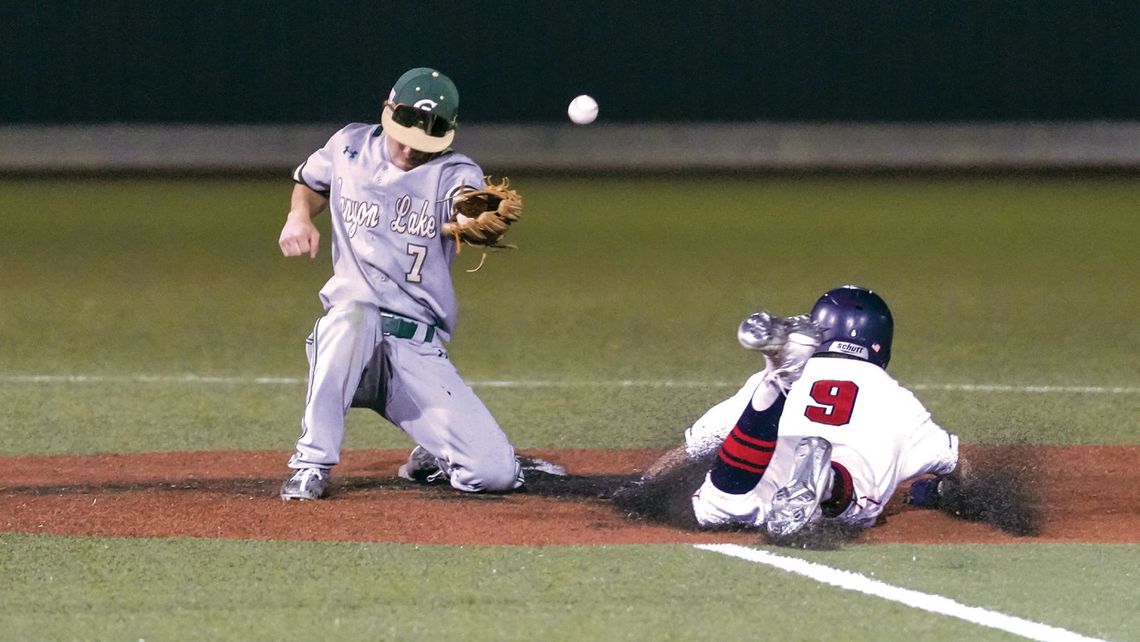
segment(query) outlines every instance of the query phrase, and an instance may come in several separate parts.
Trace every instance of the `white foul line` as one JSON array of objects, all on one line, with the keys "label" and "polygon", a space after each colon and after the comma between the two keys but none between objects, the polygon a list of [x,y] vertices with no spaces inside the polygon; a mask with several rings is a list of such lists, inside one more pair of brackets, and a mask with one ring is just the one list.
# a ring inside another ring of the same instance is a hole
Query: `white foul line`
[{"label": "white foul line", "polygon": [[1067,386],[1029,385],[1018,386],[1012,385],[980,384],[915,384],[907,387],[915,390],[959,391],[970,392],[995,392],[1040,393],[1136,394],[1140,393],[1140,387]]},{"label": "white foul line", "polygon": [[1067,630],[976,607],[967,606],[948,598],[898,587],[855,573],[836,569],[797,558],[781,556],[757,549],[731,544],[712,544],[708,545],[695,545],[696,548],[771,566],[810,578],[822,583],[878,597],[930,612],[957,618],[983,626],[1000,630],[1034,640],[1045,642],[1096,641],[1101,639],[1087,637]]},{"label": "white foul line", "polygon": [[[140,383],[167,383],[245,385],[304,385],[306,378],[271,376],[214,376],[193,374],[175,375],[32,375],[0,375],[0,383],[115,383],[119,384]],[[743,382],[734,382],[703,380],[667,380],[473,380],[468,385],[479,388],[533,389],[548,388],[680,388],[687,389],[738,388]],[[1140,394],[1140,387],[1068,386],[984,384],[952,384],[920,383],[906,386],[917,391],[977,392],[986,393],[1061,393],[1127,395]]]},{"label": "white foul line", "polygon": [[111,383],[119,384],[140,383],[156,383],[161,384],[178,383],[201,384],[261,385],[294,385],[306,383],[305,378],[260,376],[254,377],[220,376],[208,376],[192,374],[184,375],[0,375],[0,382],[11,383]]}]

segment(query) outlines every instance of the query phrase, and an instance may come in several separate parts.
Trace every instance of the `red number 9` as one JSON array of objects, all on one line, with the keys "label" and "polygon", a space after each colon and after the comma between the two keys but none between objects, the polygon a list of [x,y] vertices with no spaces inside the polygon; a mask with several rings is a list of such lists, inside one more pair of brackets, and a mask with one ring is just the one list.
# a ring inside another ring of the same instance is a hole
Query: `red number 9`
[{"label": "red number 9", "polygon": [[805,417],[814,422],[836,426],[845,425],[850,421],[858,391],[858,387],[853,381],[821,380],[816,382],[811,386],[810,396],[820,406],[808,406],[805,411]]}]

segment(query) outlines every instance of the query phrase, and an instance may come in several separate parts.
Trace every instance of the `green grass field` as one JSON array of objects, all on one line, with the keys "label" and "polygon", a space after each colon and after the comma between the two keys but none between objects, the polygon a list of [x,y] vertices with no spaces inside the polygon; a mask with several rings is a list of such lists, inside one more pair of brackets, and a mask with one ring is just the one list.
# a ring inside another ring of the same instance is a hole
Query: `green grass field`
[{"label": "green grass field", "polygon": [[[478,263],[478,252],[464,251],[455,270],[462,312],[451,355],[520,448],[632,448],[673,446],[685,426],[756,370],[757,360],[737,347],[734,331],[741,317],[762,307],[784,315],[805,311],[820,292],[851,281],[882,291],[896,315],[893,374],[917,391],[942,425],[973,443],[1140,444],[1140,370],[1131,347],[1140,341],[1139,178],[981,178],[541,179],[518,176],[513,181],[527,199],[528,216],[511,232],[519,251],[492,255],[476,275],[460,271]],[[321,310],[316,294],[331,268],[327,245],[316,260],[282,258],[276,245],[291,185],[281,181],[15,180],[0,180],[6,226],[0,242],[0,455],[251,449],[290,450],[303,405],[304,339]],[[193,540],[130,540],[0,535],[0,639],[425,639],[770,639],[997,640],[1017,637],[683,546],[537,549]],[[1090,636],[1121,640],[1140,638],[1140,617],[1132,607],[1140,574],[1137,545],[867,546],[800,557]],[[368,412],[352,412],[346,448],[407,447],[406,437]]]}]

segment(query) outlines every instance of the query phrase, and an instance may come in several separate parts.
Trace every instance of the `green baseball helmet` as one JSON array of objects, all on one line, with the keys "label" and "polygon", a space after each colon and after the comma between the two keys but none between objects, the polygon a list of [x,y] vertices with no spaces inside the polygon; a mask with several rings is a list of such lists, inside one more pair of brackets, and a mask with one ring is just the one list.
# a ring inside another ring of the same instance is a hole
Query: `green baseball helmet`
[{"label": "green baseball helmet", "polygon": [[430,153],[440,152],[448,148],[454,139],[458,110],[458,92],[453,82],[446,76],[433,68],[419,67],[407,71],[396,81],[384,106],[382,114],[382,124],[386,132],[398,142],[419,151]]}]

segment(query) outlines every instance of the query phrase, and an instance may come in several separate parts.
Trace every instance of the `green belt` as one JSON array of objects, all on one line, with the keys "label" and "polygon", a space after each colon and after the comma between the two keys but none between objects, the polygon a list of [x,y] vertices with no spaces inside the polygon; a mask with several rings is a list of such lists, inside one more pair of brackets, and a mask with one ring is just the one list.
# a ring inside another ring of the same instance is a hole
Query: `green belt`
[{"label": "green belt", "polygon": [[[420,323],[401,317],[386,311],[381,311],[382,322],[381,329],[383,334],[403,339],[411,339],[415,337]],[[435,332],[435,326],[426,326],[426,331],[422,342],[427,343],[433,340]]]}]

